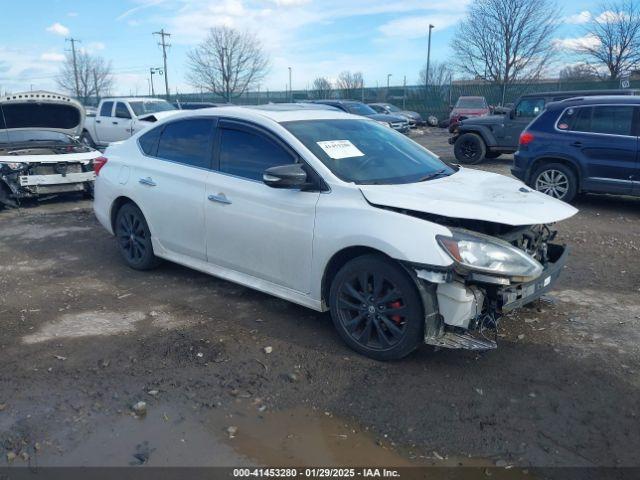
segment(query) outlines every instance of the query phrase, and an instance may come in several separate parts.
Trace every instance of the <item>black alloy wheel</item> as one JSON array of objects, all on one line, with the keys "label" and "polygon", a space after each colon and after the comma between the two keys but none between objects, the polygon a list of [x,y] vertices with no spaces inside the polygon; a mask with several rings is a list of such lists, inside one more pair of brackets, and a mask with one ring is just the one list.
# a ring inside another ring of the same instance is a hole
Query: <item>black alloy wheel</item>
[{"label": "black alloy wheel", "polygon": [[131,268],[139,270],[146,270],[151,269],[157,266],[159,262],[153,251],[153,247],[151,241],[151,235],[148,226],[142,213],[138,207],[130,203],[121,207],[117,214],[115,226],[115,232],[120,252],[125,261]]},{"label": "black alloy wheel", "polygon": [[423,329],[422,303],[413,280],[409,276],[398,264],[381,256],[368,255],[351,260],[337,274],[331,289],[330,300],[332,316],[337,330],[346,343],[357,351],[374,359],[383,360],[399,359],[410,353],[419,345]]}]

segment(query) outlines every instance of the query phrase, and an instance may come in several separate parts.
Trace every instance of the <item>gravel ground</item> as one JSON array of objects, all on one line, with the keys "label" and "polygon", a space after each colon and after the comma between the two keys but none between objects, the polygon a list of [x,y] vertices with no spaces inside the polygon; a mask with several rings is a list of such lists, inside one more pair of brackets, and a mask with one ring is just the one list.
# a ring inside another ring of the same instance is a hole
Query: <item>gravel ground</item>
[{"label": "gravel ground", "polygon": [[[0,214],[0,465],[290,465],[321,464],[584,466],[640,466],[639,390],[640,259],[640,199],[606,196],[584,196],[577,201],[580,214],[560,225],[560,239],[572,248],[571,258],[555,290],[540,302],[504,320],[498,351],[482,354],[422,348],[404,361],[382,364],[355,355],[340,342],[327,316],[167,262],[151,273],[134,272],[121,263],[112,238],[96,223],[88,202],[67,198]],[[447,160],[452,157],[444,132],[424,130],[412,136]],[[510,157],[490,161],[479,168],[508,174]]]}]

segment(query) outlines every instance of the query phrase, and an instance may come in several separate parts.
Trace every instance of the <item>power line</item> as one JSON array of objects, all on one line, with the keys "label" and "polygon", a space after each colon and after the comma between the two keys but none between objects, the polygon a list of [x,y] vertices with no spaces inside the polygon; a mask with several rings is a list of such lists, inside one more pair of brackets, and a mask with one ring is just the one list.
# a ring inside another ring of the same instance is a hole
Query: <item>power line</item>
[{"label": "power line", "polygon": [[75,43],[81,43],[81,41],[77,39],[73,38],[69,38],[64,40],[71,42],[74,73],[76,97],[79,98],[80,96],[79,79],[78,74],[77,63]]},{"label": "power line", "polygon": [[165,88],[166,96],[169,100],[169,86],[168,82],[167,59],[167,51],[166,53],[167,48],[172,46],[165,41],[165,37],[169,37],[172,35],[164,31],[162,28],[159,32],[153,32],[153,35],[160,35],[160,40],[158,45],[162,47],[163,53],[164,70]]}]

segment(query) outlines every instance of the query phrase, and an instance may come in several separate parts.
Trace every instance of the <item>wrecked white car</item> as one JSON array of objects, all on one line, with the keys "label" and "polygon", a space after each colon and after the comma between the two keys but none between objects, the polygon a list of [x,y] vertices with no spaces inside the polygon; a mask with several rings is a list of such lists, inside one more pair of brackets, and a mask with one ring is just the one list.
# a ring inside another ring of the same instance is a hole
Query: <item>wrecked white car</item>
[{"label": "wrecked white car", "polygon": [[37,91],[10,95],[0,98],[0,208],[7,206],[17,207],[25,199],[36,198],[41,199],[62,193],[79,192],[92,196],[94,178],[93,161],[100,156],[99,152],[79,142],[78,137],[82,129],[85,114],[82,106],[76,101],[65,96],[49,92]]},{"label": "wrecked white car", "polygon": [[381,360],[402,358],[423,343],[437,346],[478,350],[496,348],[493,333],[504,313],[535,300],[552,287],[568,257],[566,247],[554,243],[554,223],[575,215],[576,208],[528,188],[512,178],[450,165],[405,136],[371,120],[336,111],[301,109],[275,105],[249,108],[226,107],[182,113],[163,120],[129,140],[110,146],[96,165],[95,213],[100,222],[115,236],[123,259],[133,269],[151,269],[163,258],[321,311],[330,311],[337,331],[346,343],[360,353]]}]

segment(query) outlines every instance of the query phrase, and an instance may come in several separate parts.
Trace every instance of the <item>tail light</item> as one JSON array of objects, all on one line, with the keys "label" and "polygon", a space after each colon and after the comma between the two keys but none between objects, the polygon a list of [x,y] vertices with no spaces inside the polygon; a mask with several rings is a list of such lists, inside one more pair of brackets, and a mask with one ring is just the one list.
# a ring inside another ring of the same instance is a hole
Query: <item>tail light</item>
[{"label": "tail light", "polygon": [[519,141],[519,145],[521,146],[525,146],[530,144],[535,138],[533,134],[529,132],[523,132],[520,136]]},{"label": "tail light", "polygon": [[106,157],[99,157],[93,160],[93,168],[96,175],[97,176],[99,176],[99,173],[101,169],[105,166],[108,160]]}]

